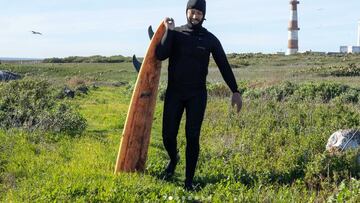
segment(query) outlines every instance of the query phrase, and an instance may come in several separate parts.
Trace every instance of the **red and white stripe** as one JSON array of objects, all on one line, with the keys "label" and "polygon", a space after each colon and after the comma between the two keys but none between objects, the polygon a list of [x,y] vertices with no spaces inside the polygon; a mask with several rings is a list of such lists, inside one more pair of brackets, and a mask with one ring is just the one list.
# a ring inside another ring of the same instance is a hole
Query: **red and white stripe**
[{"label": "red and white stripe", "polygon": [[290,18],[288,30],[288,48],[287,53],[288,55],[297,53],[298,51],[298,32],[300,29],[298,26],[298,19],[297,8],[297,4],[299,4],[299,1],[295,0],[293,0],[289,2],[290,4]]},{"label": "red and white stripe", "polygon": [[357,46],[360,46],[360,21],[358,21],[358,37]]}]

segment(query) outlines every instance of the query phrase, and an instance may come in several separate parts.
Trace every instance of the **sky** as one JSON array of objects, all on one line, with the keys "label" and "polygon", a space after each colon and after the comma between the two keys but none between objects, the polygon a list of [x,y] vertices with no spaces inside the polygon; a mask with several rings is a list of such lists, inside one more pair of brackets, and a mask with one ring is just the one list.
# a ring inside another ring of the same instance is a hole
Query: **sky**
[{"label": "sky", "polygon": [[[0,0],[0,57],[46,58],[53,57],[82,56],[100,55],[107,56],[117,55],[130,56],[134,54],[144,57],[149,41],[147,35],[147,27],[151,25],[156,28],[165,16],[173,17],[177,26],[181,25],[186,23],[185,11],[187,0],[67,0]],[[221,41],[226,53],[244,53],[257,52],[268,53],[285,52],[287,48],[288,22],[290,17],[289,0],[207,0],[206,20],[203,25]],[[356,45],[358,24],[360,17],[360,0],[301,0],[298,6],[299,34],[299,51],[319,51],[332,52],[339,51],[339,45]],[[37,35],[31,34],[30,30],[39,31],[44,35]]]}]

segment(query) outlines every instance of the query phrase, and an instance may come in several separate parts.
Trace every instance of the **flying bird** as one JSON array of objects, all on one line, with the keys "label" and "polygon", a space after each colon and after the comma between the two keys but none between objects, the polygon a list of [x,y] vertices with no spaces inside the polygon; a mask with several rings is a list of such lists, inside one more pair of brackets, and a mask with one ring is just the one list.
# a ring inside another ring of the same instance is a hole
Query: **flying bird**
[{"label": "flying bird", "polygon": [[31,31],[33,35],[34,34],[42,35],[42,33],[35,31]]}]

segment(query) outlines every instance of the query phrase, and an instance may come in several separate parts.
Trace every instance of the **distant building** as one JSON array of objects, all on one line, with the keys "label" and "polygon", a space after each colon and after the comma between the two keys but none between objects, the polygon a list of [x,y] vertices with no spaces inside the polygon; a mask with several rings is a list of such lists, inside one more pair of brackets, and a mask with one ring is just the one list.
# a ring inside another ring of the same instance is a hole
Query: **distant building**
[{"label": "distant building", "polygon": [[340,46],[340,53],[360,53],[360,46]]},{"label": "distant building", "polygon": [[360,20],[358,23],[358,33],[357,46],[340,46],[340,52],[343,53],[360,53]]},{"label": "distant building", "polygon": [[347,53],[348,50],[347,46],[340,46],[340,53]]}]

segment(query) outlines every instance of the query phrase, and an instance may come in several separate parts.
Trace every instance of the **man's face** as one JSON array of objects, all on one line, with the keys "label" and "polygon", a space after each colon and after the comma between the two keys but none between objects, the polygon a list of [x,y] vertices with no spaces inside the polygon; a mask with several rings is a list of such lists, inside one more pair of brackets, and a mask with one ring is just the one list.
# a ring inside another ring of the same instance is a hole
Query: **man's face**
[{"label": "man's face", "polygon": [[196,25],[201,22],[203,18],[203,14],[202,11],[195,9],[188,9],[187,12],[187,17],[192,24],[195,25]]}]

